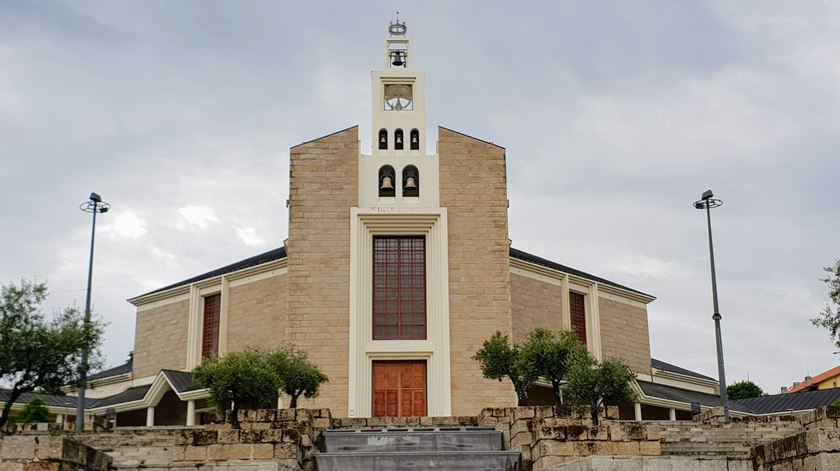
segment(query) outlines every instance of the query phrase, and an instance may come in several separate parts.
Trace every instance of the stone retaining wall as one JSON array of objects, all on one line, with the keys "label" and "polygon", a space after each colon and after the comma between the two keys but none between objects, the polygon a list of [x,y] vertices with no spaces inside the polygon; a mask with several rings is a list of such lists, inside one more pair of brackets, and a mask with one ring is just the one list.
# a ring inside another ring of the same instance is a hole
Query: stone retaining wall
[{"label": "stone retaining wall", "polygon": [[[567,412],[554,407],[518,407],[501,409],[484,409],[478,419],[478,425],[494,427],[502,432],[506,449],[521,452],[523,468],[536,470],[547,469],[587,456],[602,455],[660,456],[660,429],[658,425],[633,422],[621,422],[610,419],[604,420],[596,427],[589,418],[574,417]],[[616,411],[608,411],[611,417]]]},{"label": "stone retaining wall", "polygon": [[754,450],[754,471],[791,471],[798,470],[821,471],[833,471],[840,470],[840,428],[813,428],[808,430],[768,444],[757,446]]},{"label": "stone retaining wall", "polygon": [[61,436],[31,435],[16,435],[0,437],[0,471],[108,471],[111,464],[111,458],[105,454],[92,448]]}]

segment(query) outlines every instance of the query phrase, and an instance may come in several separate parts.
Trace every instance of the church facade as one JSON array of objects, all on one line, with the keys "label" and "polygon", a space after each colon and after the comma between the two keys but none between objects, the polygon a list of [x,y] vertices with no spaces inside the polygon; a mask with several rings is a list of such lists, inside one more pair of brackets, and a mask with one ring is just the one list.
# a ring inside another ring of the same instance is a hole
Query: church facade
[{"label": "church facade", "polygon": [[[290,155],[289,234],[284,246],[128,300],[137,308],[133,362],[91,377],[89,414],[116,413],[117,425],[196,424],[201,411],[209,408],[207,392],[192,383],[190,372],[206,358],[252,347],[269,349],[291,344],[305,351],[329,378],[317,398],[303,400],[302,407],[329,408],[334,416],[363,417],[391,415],[408,416],[476,415],[484,407],[512,407],[517,401],[510,383],[484,379],[473,355],[496,330],[519,342],[535,327],[574,331],[596,358],[620,358],[636,373],[638,402],[622,408],[622,418],[686,418],[692,402],[715,406],[716,380],[651,358],[647,310],[654,296],[511,247],[508,232],[508,201],[505,148],[443,127],[430,131],[426,122],[425,74],[417,69],[404,23],[392,23],[384,47],[384,69],[372,72],[372,152],[363,155],[357,126],[351,127],[292,147]],[[432,140],[437,143],[433,153],[426,145]]]}]

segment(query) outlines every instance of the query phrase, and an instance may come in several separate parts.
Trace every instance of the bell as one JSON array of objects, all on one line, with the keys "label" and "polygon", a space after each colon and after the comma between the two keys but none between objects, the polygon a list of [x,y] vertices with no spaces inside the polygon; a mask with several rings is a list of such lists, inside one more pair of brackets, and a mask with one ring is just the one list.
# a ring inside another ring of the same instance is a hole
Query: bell
[{"label": "bell", "polygon": [[402,135],[401,134],[397,134],[395,138],[395,143],[399,145],[403,143],[402,139]]},{"label": "bell", "polygon": [[401,52],[397,51],[392,53],[393,57],[392,65],[398,67],[400,67],[404,65],[404,63]]},{"label": "bell", "polygon": [[387,142],[387,138],[385,134],[381,134],[380,139],[380,144],[386,144]]},{"label": "bell", "polygon": [[417,189],[417,188],[414,176],[409,176],[406,178],[405,189],[409,190],[413,190]]},{"label": "bell", "polygon": [[416,134],[413,134],[411,137],[411,143],[416,145],[417,143],[418,145],[418,138]]},{"label": "bell", "polygon": [[383,176],[381,187],[380,185],[380,190],[393,190],[394,188],[392,182],[392,180],[390,176],[385,176],[384,178]]}]

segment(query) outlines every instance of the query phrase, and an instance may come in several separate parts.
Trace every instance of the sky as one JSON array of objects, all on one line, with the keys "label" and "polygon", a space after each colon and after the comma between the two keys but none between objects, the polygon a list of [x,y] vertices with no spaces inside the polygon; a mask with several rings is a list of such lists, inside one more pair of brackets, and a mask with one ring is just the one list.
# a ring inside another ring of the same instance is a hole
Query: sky
[{"label": "sky", "polygon": [[822,269],[840,257],[840,207],[836,198],[840,164],[840,4],[828,1],[569,1],[555,2],[463,1],[385,2],[63,1],[0,0],[0,247],[0,283],[28,278],[49,283],[46,311],[84,303],[91,220],[77,208],[94,190],[113,206],[97,226],[93,288],[94,310],[108,323],[103,350],[107,365],[121,364],[133,347],[135,310],[125,299],[279,246],[287,236],[288,157],[291,146],[358,123],[364,152],[370,148],[370,70],[380,68],[388,23],[398,9],[414,45],[414,66],[426,71],[429,127],[443,125],[507,148],[510,236],[515,247],[657,296],[648,309],[652,356],[717,378],[705,216],[691,205],[709,187],[725,204],[712,213],[727,380],[750,379],[769,392],[838,365],[829,335],[808,322],[829,302]]}]

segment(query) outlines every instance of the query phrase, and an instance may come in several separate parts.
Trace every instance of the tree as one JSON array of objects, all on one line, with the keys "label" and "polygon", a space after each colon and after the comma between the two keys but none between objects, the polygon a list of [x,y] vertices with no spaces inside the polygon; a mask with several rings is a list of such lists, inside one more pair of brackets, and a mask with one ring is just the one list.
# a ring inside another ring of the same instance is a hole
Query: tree
[{"label": "tree", "polygon": [[34,398],[18,413],[13,416],[11,420],[17,423],[38,423],[51,422],[49,415],[49,411],[45,400],[40,398]]},{"label": "tree", "polygon": [[293,347],[286,348],[270,353],[270,360],[282,383],[282,390],[291,397],[290,408],[297,408],[298,398],[302,395],[307,398],[312,398],[317,396],[321,384],[328,381],[328,377],[314,364],[310,362],[305,352],[298,350]]},{"label": "tree", "polygon": [[5,425],[9,418],[12,405],[22,394],[36,390],[53,391],[66,384],[79,384],[82,353],[87,351],[90,355],[89,366],[95,367],[100,364],[98,353],[104,326],[98,318],[94,318],[85,326],[83,315],[76,307],[68,307],[55,314],[51,320],[47,320],[41,311],[41,306],[47,295],[47,285],[22,280],[19,285],[11,284],[0,287],[0,383],[10,389],[0,417],[0,430]]},{"label": "tree", "polygon": [[519,347],[510,343],[508,337],[497,331],[490,339],[484,342],[482,348],[472,357],[480,363],[484,378],[501,380],[507,378],[512,382],[518,398],[518,406],[526,405],[527,395],[527,387],[537,378],[529,371],[521,370],[522,361],[517,361],[520,353]]},{"label": "tree", "polygon": [[564,331],[557,334],[545,328],[537,328],[529,334],[527,338],[519,347],[519,353],[515,361],[515,369],[521,373],[524,378],[536,378],[540,377],[551,383],[556,403],[562,403],[561,386],[567,371],[568,358],[572,353],[585,351],[586,347],[581,343],[573,332]]},{"label": "tree", "polygon": [[234,429],[239,429],[238,412],[242,409],[274,408],[281,388],[283,386],[281,378],[267,353],[254,349],[230,353],[223,356],[205,360],[202,364],[193,370],[194,381],[209,391],[213,403],[222,414],[231,411],[231,424]]},{"label": "tree", "polygon": [[743,380],[734,383],[727,386],[727,394],[730,399],[743,399],[763,396],[764,394],[763,389],[751,381],[747,380]]},{"label": "tree", "polygon": [[599,363],[588,351],[578,351],[570,355],[566,377],[566,383],[563,387],[563,395],[569,403],[581,409],[588,410],[594,425],[599,424],[598,413],[604,404],[614,404],[633,400],[635,396],[631,388],[631,383],[635,377],[629,367],[619,360],[613,359],[607,359]]},{"label": "tree", "polygon": [[840,349],[840,259],[838,259],[833,266],[824,267],[824,271],[830,274],[825,278],[819,279],[829,286],[829,297],[830,301],[817,317],[810,319],[815,326],[824,328],[829,330],[830,336],[835,345]]}]

